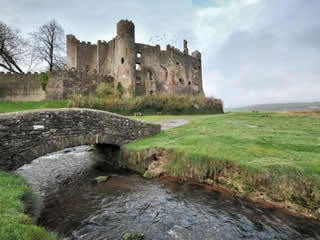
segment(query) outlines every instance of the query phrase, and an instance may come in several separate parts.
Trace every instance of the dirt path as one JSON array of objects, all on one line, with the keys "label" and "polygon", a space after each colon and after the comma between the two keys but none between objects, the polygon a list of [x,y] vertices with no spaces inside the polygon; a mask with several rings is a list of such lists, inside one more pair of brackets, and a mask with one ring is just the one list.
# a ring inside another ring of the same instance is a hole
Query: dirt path
[{"label": "dirt path", "polygon": [[165,131],[169,129],[181,126],[186,124],[190,121],[183,119],[163,119],[165,120],[160,120],[152,123],[159,124],[161,125],[161,130]]}]

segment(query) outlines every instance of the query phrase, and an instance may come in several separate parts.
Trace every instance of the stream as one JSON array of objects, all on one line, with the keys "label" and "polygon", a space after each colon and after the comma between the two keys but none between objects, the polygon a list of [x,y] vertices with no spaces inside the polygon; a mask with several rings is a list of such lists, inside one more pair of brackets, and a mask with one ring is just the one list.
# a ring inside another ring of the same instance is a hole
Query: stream
[{"label": "stream", "polygon": [[[303,218],[289,215],[280,210],[263,206],[234,197],[228,194],[206,189],[197,185],[192,185],[166,179],[157,179],[147,180],[136,174],[128,172],[112,173],[99,172],[92,169],[93,153],[89,151],[87,147],[79,147],[51,154],[38,159],[18,170],[44,199],[44,207],[38,221],[40,225],[45,226],[48,230],[57,232],[69,240],[90,240],[121,239],[125,233],[143,233],[146,240],[172,240],[176,239],[187,240],[240,239],[320,239],[320,224],[312,222]],[[108,181],[94,185],[90,180],[102,175],[112,175]],[[77,179],[71,174],[74,164],[81,165],[76,172]],[[58,172],[66,172],[66,165],[69,173],[65,175]],[[70,181],[71,176],[76,181]],[[57,175],[60,180],[56,182]]]}]

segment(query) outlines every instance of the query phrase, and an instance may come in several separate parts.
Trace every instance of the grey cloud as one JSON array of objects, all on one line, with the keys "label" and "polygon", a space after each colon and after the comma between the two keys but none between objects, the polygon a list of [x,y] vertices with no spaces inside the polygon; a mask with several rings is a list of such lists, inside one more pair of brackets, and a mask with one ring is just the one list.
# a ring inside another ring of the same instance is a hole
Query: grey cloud
[{"label": "grey cloud", "polygon": [[[249,30],[235,29],[223,43],[219,49],[209,44],[209,48],[203,52],[203,65],[204,85],[207,95],[214,95],[223,99],[228,107],[257,103],[315,100],[319,100],[320,84],[320,25],[319,20],[320,0],[263,0],[263,7]],[[163,47],[167,42],[181,48],[183,39],[189,39],[190,50],[205,47],[199,45],[199,38],[204,39],[208,42],[213,41],[205,36],[194,35],[197,31],[190,26],[200,26],[191,22],[198,20],[193,17],[197,8],[202,6],[193,7],[191,0],[164,1],[136,0],[107,1],[95,0],[86,1],[70,0],[45,1],[41,0],[1,0],[0,16],[2,21],[27,33],[53,18],[57,19],[60,24],[64,26],[66,33],[72,33],[82,40],[94,42],[99,39],[108,40],[114,36],[116,30],[115,25],[119,19],[126,18],[135,21],[137,41],[147,42],[150,37],[166,34],[165,40],[159,42]],[[248,9],[244,9],[243,15],[251,14]]]},{"label": "grey cloud", "polygon": [[31,31],[41,24],[55,17],[64,27],[67,33],[74,33],[80,38],[89,41],[95,41],[103,37],[112,37],[115,32],[115,25],[120,19],[127,18],[134,21],[136,24],[138,37],[144,33],[151,36],[161,33],[175,32],[184,28],[186,16],[191,14],[192,9],[191,0],[173,2],[168,0],[158,1],[141,0],[137,1],[127,0],[113,1],[89,0],[91,1],[68,0],[44,1],[42,0],[2,0],[0,12],[1,20],[12,26],[18,27],[25,32]]},{"label": "grey cloud", "polygon": [[[227,106],[238,106],[242,105],[274,102],[301,101],[318,100],[320,93],[320,70],[319,66],[320,58],[320,29],[317,20],[317,14],[320,10],[320,6],[319,1],[304,1],[300,0],[280,1],[268,0],[265,7],[262,12],[261,21],[257,21],[257,24],[253,30],[244,32],[240,31],[232,33],[215,55],[213,54],[204,61],[212,63],[213,68],[207,76],[211,79],[210,82],[205,82],[209,94],[214,93],[224,98]],[[214,80],[218,83],[213,84]]]}]

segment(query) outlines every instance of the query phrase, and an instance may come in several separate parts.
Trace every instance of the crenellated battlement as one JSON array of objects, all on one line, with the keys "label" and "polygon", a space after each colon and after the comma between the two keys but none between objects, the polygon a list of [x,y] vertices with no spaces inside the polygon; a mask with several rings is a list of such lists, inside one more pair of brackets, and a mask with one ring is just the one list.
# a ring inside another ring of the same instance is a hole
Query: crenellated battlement
[{"label": "crenellated battlement", "polygon": [[117,23],[120,24],[130,24],[134,25],[133,21],[126,19],[122,19],[124,20],[121,20]]},{"label": "crenellated battlement", "polygon": [[117,27],[117,36],[121,38],[124,37],[129,37],[133,39],[135,39],[135,26],[133,22],[126,19],[127,20],[122,20],[118,22]]},{"label": "crenellated battlement", "polygon": [[183,52],[179,49],[175,47],[170,45],[169,43],[166,48],[167,53],[168,52],[172,52],[178,54],[183,54]]},{"label": "crenellated battlement", "polygon": [[78,44],[82,47],[97,47],[97,44],[92,44],[89,40],[88,42],[84,41],[82,41]]},{"label": "crenellated battlement", "polygon": [[98,40],[97,45],[102,45],[107,46],[108,44],[109,43],[104,40]]},{"label": "crenellated battlement", "polygon": [[0,74],[2,76],[20,76],[35,75],[39,75],[39,73],[37,72],[30,72],[24,73],[24,72],[22,73],[18,72],[20,73],[12,72],[5,72],[1,71]]}]

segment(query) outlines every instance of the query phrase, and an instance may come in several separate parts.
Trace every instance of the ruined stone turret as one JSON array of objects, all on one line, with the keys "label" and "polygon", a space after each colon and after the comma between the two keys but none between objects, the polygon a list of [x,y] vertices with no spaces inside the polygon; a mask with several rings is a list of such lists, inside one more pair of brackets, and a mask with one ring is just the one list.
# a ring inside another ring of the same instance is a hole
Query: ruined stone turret
[{"label": "ruined stone turret", "polygon": [[115,62],[115,88],[120,83],[124,90],[124,97],[131,97],[134,90],[134,82],[136,78],[135,69],[136,60],[135,41],[135,28],[134,24],[130,21],[126,20],[121,20],[117,25],[116,49]]},{"label": "ruined stone turret", "polygon": [[189,54],[188,45],[188,44],[187,40],[184,40],[184,54],[188,55]]},{"label": "ruined stone turret", "polygon": [[117,36],[122,37],[128,37],[133,39],[134,41],[135,39],[135,26],[133,22],[128,20],[122,20],[117,23]]}]

